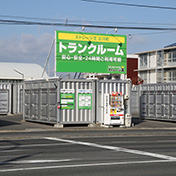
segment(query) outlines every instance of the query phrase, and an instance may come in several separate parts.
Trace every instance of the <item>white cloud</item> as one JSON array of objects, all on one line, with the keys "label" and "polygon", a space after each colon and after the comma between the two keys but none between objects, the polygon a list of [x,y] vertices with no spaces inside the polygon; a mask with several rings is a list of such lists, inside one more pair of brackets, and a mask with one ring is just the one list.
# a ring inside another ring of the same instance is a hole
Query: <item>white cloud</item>
[{"label": "white cloud", "polygon": [[48,33],[43,34],[37,37],[31,34],[27,34],[23,33],[19,38],[16,35],[14,38],[14,36],[7,39],[0,40],[0,62],[33,62],[41,64],[39,65],[44,65],[45,62],[54,37],[54,36]]}]

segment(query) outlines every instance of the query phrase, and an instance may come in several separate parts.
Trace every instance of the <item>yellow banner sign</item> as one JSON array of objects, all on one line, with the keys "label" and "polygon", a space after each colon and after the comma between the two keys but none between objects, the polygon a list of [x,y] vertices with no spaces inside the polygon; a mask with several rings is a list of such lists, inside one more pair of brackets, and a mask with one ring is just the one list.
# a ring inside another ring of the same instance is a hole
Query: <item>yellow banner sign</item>
[{"label": "yellow banner sign", "polygon": [[118,43],[125,43],[125,37],[110,36],[106,35],[108,36],[104,35],[103,36],[99,35],[91,35],[82,33],[82,34],[65,33],[59,33],[58,38],[58,39],[63,40],[67,40],[82,41],[100,42]]}]

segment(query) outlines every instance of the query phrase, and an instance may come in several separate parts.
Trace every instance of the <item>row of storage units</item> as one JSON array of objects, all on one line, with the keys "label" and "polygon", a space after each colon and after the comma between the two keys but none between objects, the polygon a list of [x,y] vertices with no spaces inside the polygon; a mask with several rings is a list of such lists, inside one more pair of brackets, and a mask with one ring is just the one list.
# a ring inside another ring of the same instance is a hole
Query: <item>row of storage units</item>
[{"label": "row of storage units", "polygon": [[149,119],[168,120],[176,121],[176,84],[172,83],[168,84],[150,84],[142,85],[140,88],[140,94],[141,92],[140,101],[140,105],[141,103],[140,110],[140,114],[142,118]]},{"label": "row of storage units", "polygon": [[145,119],[168,120],[176,121],[176,84],[172,83],[168,84],[146,84],[134,87],[131,88],[131,84],[129,80],[120,81],[116,80],[61,80],[57,78],[52,78],[47,80],[45,79],[25,81],[24,92],[25,97],[23,101],[23,83],[0,83],[0,114],[18,114],[23,112],[23,116],[24,120],[43,122],[55,124],[78,124],[82,123],[87,124],[95,123],[108,124],[118,124],[122,125],[125,124],[125,119],[130,121],[131,113],[134,118],[138,116]]},{"label": "row of storage units", "polygon": [[23,84],[21,83],[0,83],[0,114],[18,114],[23,112]]},{"label": "row of storage units", "polygon": [[24,100],[24,112],[23,114],[24,120],[50,123],[59,125],[61,126],[65,124],[98,124],[96,123],[111,125],[124,125],[125,121],[125,117],[129,119],[131,118],[130,114],[131,110],[130,108],[130,104],[131,82],[128,80],[124,81],[110,80],[92,80],[76,79],[70,80],[55,78],[51,78],[47,80],[46,79],[25,81],[24,92],[25,97]]}]

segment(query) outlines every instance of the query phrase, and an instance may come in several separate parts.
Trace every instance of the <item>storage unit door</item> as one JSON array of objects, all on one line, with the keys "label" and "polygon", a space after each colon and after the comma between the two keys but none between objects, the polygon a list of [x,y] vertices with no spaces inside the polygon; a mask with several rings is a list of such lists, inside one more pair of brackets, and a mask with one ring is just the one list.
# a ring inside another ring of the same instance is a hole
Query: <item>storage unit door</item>
[{"label": "storage unit door", "polygon": [[143,118],[147,118],[148,116],[148,94],[144,93],[141,95],[141,117]]},{"label": "storage unit door", "polygon": [[7,90],[0,90],[0,114],[7,114],[9,111],[8,104],[10,103],[8,102],[9,96],[9,91]]},{"label": "storage unit door", "polygon": [[165,119],[169,119],[170,117],[170,94],[164,94],[163,101],[164,106],[163,111],[164,111],[163,118]]},{"label": "storage unit door", "polygon": [[31,96],[31,91],[29,90],[25,90],[25,94],[24,92],[25,96],[24,94],[25,98],[25,102],[24,113],[24,117],[26,120],[31,118],[31,106],[30,102]]},{"label": "storage unit door", "polygon": [[154,117],[155,119],[155,94],[153,93],[154,94],[149,94],[149,118],[153,119]]},{"label": "storage unit door", "polygon": [[52,89],[54,90],[49,90],[49,121],[52,122],[56,123],[57,121],[57,89]]},{"label": "storage unit door", "polygon": [[31,101],[31,119],[34,120],[38,120],[39,118],[39,91],[37,90],[32,90]]},{"label": "storage unit door", "polygon": [[43,121],[48,121],[48,94],[47,89],[43,89],[45,90],[41,90],[40,99],[40,120]]},{"label": "storage unit door", "polygon": [[163,99],[163,95],[160,93],[156,93],[156,117],[157,119],[161,119],[163,115],[163,104],[162,106]]},{"label": "storage unit door", "polygon": [[171,97],[171,104],[172,102],[171,107],[171,119],[176,120],[176,92],[174,92]]}]

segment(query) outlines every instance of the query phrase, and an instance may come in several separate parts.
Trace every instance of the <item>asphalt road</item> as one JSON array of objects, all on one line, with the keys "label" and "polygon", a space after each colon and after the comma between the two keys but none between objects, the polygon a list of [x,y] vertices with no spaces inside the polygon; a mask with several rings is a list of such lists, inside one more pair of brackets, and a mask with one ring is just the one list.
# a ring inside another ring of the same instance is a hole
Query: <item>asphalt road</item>
[{"label": "asphalt road", "polygon": [[[109,175],[113,176],[139,176],[143,175],[144,176],[148,175],[153,176],[175,176],[176,170],[176,137],[174,133],[169,135],[156,135],[158,134],[155,130],[152,135],[136,135],[138,134],[131,135],[130,131],[124,135],[109,135],[112,131],[107,130],[107,136],[104,135],[104,131],[96,133],[94,130],[94,135],[88,132],[83,132],[83,136],[78,136],[73,133],[70,137],[65,135],[63,131],[62,135],[57,132],[52,132],[48,134],[47,132],[40,133],[36,132],[26,133],[9,134],[8,139],[0,139],[0,175],[5,176],[12,176],[10,175],[18,176],[22,175],[29,176],[33,176],[38,175],[47,176],[51,175],[76,176],[82,175],[87,176],[105,176]],[[85,133],[90,134],[85,137]]]},{"label": "asphalt road", "polygon": [[140,121],[132,128],[121,128],[117,127],[113,128],[91,128],[80,126],[67,127],[63,129],[56,129],[49,125],[27,122],[21,122],[19,115],[14,117],[0,117],[0,176],[39,176],[37,175],[48,176],[52,175],[61,176],[113,176],[171,176],[175,176],[176,172],[176,124],[174,123],[150,121]]}]

